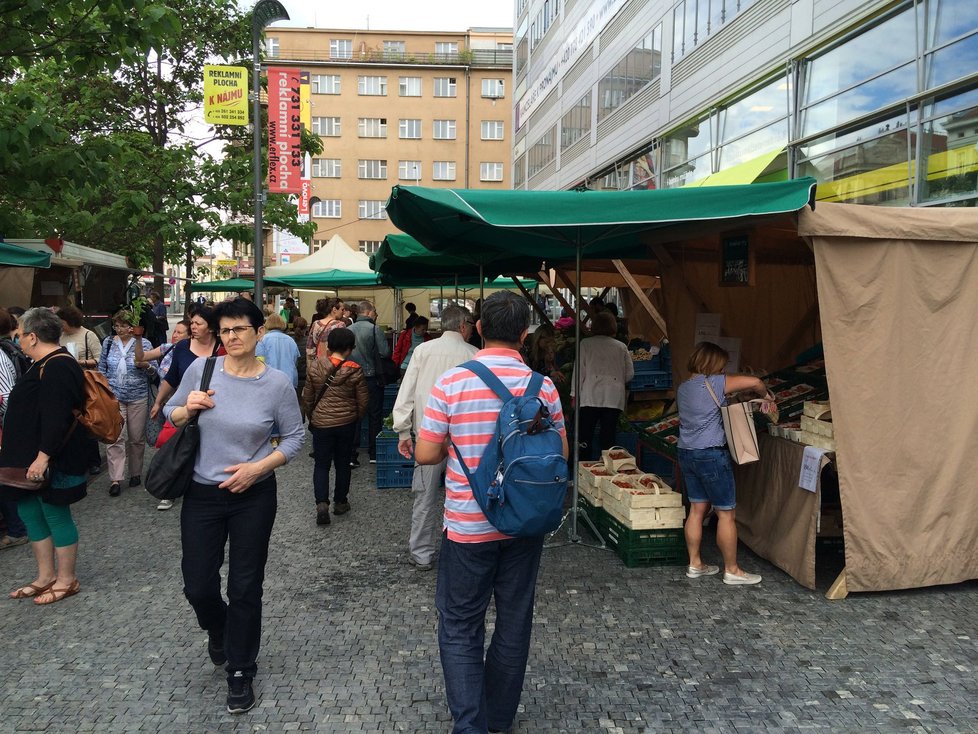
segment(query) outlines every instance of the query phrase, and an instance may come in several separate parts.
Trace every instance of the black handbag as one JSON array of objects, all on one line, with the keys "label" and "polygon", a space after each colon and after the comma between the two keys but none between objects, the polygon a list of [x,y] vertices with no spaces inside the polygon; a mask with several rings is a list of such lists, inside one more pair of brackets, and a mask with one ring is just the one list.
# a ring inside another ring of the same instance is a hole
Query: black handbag
[{"label": "black handbag", "polygon": [[[153,497],[163,500],[171,500],[184,496],[192,480],[195,462],[199,447],[200,437],[198,422],[199,413],[189,419],[156,453],[147,470],[144,483],[145,488]],[[206,359],[199,389],[204,392],[208,390],[215,364],[216,358],[212,356]]]}]

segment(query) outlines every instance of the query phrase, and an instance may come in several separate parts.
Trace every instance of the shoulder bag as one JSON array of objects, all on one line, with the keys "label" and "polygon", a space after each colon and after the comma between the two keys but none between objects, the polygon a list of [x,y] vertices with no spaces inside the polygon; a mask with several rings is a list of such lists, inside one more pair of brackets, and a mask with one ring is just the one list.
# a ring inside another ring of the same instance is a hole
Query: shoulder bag
[{"label": "shoulder bag", "polygon": [[373,354],[375,361],[375,374],[383,386],[396,384],[400,375],[400,370],[393,360],[390,356],[384,357],[380,355],[378,343],[378,333],[382,338],[386,339],[378,327],[374,325],[373,341],[374,347]]},{"label": "shoulder bag", "polygon": [[753,416],[752,401],[737,403],[721,406],[715,392],[709,382],[708,378],[704,376],[705,385],[710,394],[720,411],[722,419],[729,452],[734,463],[740,465],[756,462],[759,458],[759,448]]},{"label": "shoulder bag", "polygon": [[[192,417],[157,451],[146,473],[145,486],[148,492],[157,499],[177,499],[185,494],[192,480],[195,462],[199,447],[200,437],[198,422],[199,413]],[[199,389],[205,392],[209,387],[215,364],[216,358],[212,356],[206,359]]]}]

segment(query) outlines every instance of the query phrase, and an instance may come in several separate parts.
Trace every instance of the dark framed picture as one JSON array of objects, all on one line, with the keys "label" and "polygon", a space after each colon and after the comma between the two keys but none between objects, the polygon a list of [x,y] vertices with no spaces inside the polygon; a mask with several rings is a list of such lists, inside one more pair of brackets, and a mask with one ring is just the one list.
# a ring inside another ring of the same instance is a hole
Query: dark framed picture
[{"label": "dark framed picture", "polygon": [[745,233],[723,237],[721,241],[720,256],[720,277],[719,282],[721,286],[747,286],[753,284],[753,264],[751,255],[749,237]]}]

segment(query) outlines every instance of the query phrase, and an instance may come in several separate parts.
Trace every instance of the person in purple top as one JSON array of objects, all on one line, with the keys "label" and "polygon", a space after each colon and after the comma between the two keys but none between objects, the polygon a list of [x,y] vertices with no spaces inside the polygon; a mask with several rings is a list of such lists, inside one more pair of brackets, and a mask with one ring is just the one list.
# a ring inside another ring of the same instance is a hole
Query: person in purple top
[{"label": "person in purple top", "polygon": [[751,391],[764,398],[773,399],[763,381],[753,376],[723,374],[729,360],[728,353],[716,344],[701,341],[689,357],[687,368],[692,376],[678,387],[677,397],[680,425],[678,456],[685,491],[691,506],[685,526],[685,536],[689,557],[686,577],[695,578],[717,574],[720,567],[703,563],[700,550],[704,517],[712,504],[718,518],[717,541],[724,563],[723,583],[730,585],[749,585],[761,583],[761,576],[745,572],[737,563],[736,493],[731,458],[727,448],[720,407],[726,404],[726,395],[742,391]]}]

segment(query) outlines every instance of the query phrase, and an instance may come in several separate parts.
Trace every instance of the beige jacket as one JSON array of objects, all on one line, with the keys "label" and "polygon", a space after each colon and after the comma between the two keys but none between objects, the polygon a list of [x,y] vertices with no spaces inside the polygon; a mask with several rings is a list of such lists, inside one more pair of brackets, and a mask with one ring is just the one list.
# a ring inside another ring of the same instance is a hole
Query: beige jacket
[{"label": "beige jacket", "polygon": [[410,439],[412,430],[416,432],[420,426],[428,398],[435,383],[444,372],[473,358],[478,350],[473,346],[464,341],[460,333],[448,330],[439,337],[417,346],[412,356],[399,389],[393,411],[393,429],[398,433],[399,439]]}]

